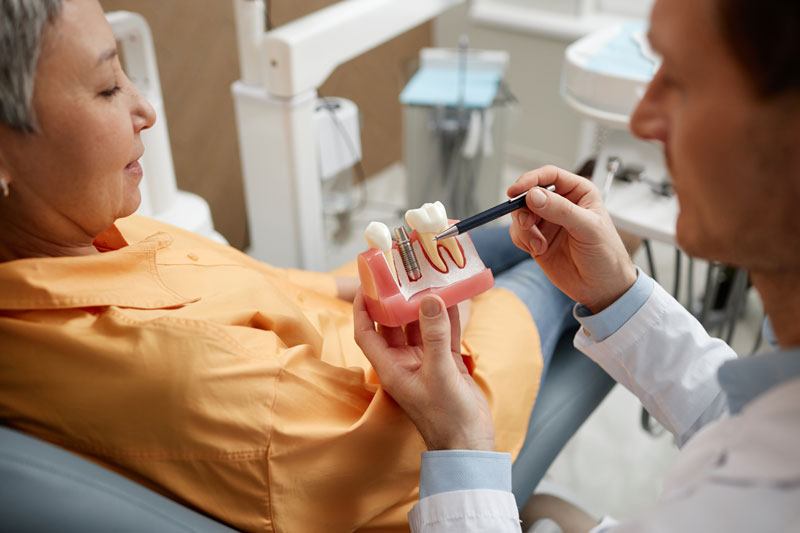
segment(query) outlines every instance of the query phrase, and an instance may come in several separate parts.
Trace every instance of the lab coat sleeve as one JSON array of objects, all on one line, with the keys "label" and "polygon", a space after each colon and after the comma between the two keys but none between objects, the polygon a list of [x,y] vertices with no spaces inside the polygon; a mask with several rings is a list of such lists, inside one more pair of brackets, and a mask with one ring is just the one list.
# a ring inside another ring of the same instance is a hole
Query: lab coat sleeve
[{"label": "lab coat sleeve", "polygon": [[657,283],[650,297],[624,325],[604,340],[597,342],[585,331],[579,329],[574,341],[575,346],[604,368],[613,378],[635,394],[650,414],[674,435],[678,445],[682,446],[699,428],[722,415],[727,405],[716,377],[717,370],[725,361],[737,357],[732,349],[721,340],[710,337],[698,321]]},{"label": "lab coat sleeve", "polygon": [[452,491],[437,494],[421,499],[408,515],[412,533],[521,533],[521,528],[515,498],[511,492],[494,490],[479,489],[475,490]]}]

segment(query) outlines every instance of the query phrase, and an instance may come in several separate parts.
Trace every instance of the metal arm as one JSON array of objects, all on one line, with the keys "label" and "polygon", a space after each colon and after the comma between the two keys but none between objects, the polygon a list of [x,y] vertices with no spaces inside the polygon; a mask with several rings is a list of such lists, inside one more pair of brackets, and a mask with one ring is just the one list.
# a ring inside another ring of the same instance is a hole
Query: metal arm
[{"label": "metal arm", "polygon": [[271,31],[264,31],[264,0],[234,0],[242,79],[232,85],[236,111],[251,242],[250,256],[279,266],[327,270],[320,181],[317,160],[313,114],[316,90],[339,65],[435,17],[464,0],[344,0]]}]

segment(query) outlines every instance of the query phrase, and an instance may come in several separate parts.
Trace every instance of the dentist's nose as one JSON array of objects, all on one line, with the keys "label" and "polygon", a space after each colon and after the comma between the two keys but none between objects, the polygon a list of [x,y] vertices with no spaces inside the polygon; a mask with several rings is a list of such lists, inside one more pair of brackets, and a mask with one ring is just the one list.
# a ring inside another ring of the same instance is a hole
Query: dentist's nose
[{"label": "dentist's nose", "polygon": [[635,136],[647,140],[666,142],[669,128],[669,124],[664,107],[663,90],[658,72],[646,90],[645,94],[636,107],[630,119],[630,129]]}]

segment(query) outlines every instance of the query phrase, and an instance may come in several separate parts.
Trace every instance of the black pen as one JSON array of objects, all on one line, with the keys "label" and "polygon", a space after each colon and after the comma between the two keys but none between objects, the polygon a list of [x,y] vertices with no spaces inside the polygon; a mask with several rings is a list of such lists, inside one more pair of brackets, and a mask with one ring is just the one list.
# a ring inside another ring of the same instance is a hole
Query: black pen
[{"label": "black pen", "polygon": [[[451,226],[434,237],[435,241],[455,236],[466,232],[490,222],[502,216],[525,206],[526,204],[525,196],[527,195],[527,191],[518,196],[461,221]],[[552,192],[556,191],[554,185],[548,185],[545,189]]]}]

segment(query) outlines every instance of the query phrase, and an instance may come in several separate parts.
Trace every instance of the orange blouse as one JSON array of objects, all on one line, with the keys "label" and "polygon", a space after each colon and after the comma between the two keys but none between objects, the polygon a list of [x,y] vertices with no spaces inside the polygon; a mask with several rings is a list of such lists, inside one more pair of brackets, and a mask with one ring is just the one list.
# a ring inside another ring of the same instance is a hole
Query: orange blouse
[{"label": "orange blouse", "polygon": [[[377,377],[353,340],[352,305],[337,298],[333,276],[272,267],[225,246],[162,223],[136,216],[120,220],[94,242],[103,253],[85,257],[33,258],[0,263],[0,421],[71,450],[238,529],[253,531],[289,531],[408,530],[406,514],[416,500],[422,440],[410,421],[379,386]],[[494,289],[475,298],[463,345],[475,364],[475,377],[487,395],[495,418],[498,451],[519,452],[542,371],[538,335],[525,306],[508,291]]]}]

